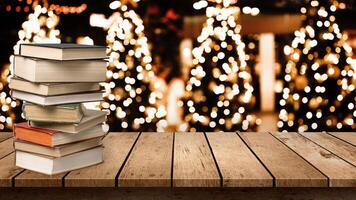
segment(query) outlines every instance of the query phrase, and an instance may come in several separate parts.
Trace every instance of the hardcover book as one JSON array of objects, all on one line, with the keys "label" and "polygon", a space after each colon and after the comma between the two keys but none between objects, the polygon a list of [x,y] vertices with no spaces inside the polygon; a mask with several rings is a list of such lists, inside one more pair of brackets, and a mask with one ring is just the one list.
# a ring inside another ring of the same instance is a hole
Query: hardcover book
[{"label": "hardcover book", "polygon": [[95,148],[79,152],[62,157],[57,158],[53,157],[46,156],[20,151],[16,151],[16,166],[26,169],[50,175],[61,173],[81,168],[100,163],[103,161],[102,147]]},{"label": "hardcover book", "polygon": [[41,145],[31,143],[19,140],[15,140],[14,143],[15,150],[18,150],[26,152],[49,156],[54,157],[61,157],[85,150],[100,146],[102,145],[102,137],[96,137],[98,138],[94,138],[83,141],[70,144],[62,145],[55,147],[48,147]]},{"label": "hardcover book", "polygon": [[102,125],[97,125],[88,130],[80,132],[76,134],[72,134],[64,132],[43,128],[37,128],[29,126],[27,122],[22,122],[24,123],[15,124],[14,128],[14,132],[15,138],[21,140],[50,147],[55,147],[61,145],[72,143],[89,139],[103,136],[107,133],[103,130]]},{"label": "hardcover book", "polygon": [[98,101],[102,100],[103,91],[93,92],[81,93],[71,94],[52,96],[44,96],[33,94],[26,92],[15,90],[11,90],[11,95],[13,98],[18,99],[36,104],[46,106],[54,105],[67,104],[75,103],[88,102]]},{"label": "hardcover book", "polygon": [[22,78],[32,82],[45,82],[49,83],[66,82],[100,82],[105,81],[106,77],[106,60],[85,60],[63,61],[44,60],[40,59],[23,57],[24,56],[14,56],[14,75]]},{"label": "hardcover book", "polygon": [[61,60],[89,59],[102,59],[106,57],[106,47],[102,46],[88,45],[75,44],[69,43],[55,44],[46,44],[20,44],[20,55],[24,56],[40,58],[46,59]]},{"label": "hardcover book", "polygon": [[80,93],[94,91],[98,91],[100,90],[100,86],[99,84],[95,82],[71,83],[35,83],[27,81],[18,77],[12,77],[10,80],[9,84],[9,88],[15,90],[22,91],[26,92],[43,96],[51,96],[69,94]]},{"label": "hardcover book", "polygon": [[95,125],[103,123],[106,119],[107,112],[106,111],[94,110],[85,110],[84,115],[84,116],[80,122],[78,123],[70,124],[72,123],[54,123],[42,122],[30,121],[30,124],[32,127],[45,128],[49,129],[68,133],[72,133],[74,134],[89,129]]},{"label": "hardcover book", "polygon": [[27,120],[43,122],[47,122],[68,123],[78,123],[82,120],[83,116],[83,106],[80,104],[65,104],[54,106],[44,106],[28,103],[24,103],[22,108],[25,119]]}]

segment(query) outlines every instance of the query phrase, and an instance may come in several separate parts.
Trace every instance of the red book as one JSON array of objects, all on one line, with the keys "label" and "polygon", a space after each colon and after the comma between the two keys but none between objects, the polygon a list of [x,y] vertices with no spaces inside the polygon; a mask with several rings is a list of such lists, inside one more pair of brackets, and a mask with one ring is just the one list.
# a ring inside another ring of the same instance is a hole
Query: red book
[{"label": "red book", "polygon": [[15,138],[21,140],[33,143],[51,147],[62,145],[66,144],[85,140],[98,137],[104,136],[105,134],[100,124],[88,130],[83,131],[75,134],[63,132],[45,128],[37,128],[29,126],[28,122],[19,123],[14,125],[14,132]]}]

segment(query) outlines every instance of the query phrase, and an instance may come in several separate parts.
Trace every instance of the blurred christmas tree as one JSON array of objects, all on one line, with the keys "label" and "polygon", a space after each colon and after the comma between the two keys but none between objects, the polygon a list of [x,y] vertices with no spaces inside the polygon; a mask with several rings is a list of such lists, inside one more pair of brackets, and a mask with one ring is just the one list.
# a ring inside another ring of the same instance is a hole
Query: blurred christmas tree
[{"label": "blurred christmas tree", "polygon": [[[27,18],[27,20],[22,25],[22,29],[18,33],[19,39],[14,47],[14,54],[18,54],[19,50],[20,43],[60,43],[59,35],[59,31],[55,29],[59,22],[59,17],[52,12],[47,10],[48,5],[46,1],[34,1],[32,5],[33,11]],[[20,101],[13,100],[9,94],[10,88],[9,90],[8,83],[11,76],[10,72],[13,68],[13,56],[10,56],[10,65],[4,65],[1,71],[0,88],[1,89],[0,102],[1,107],[0,114],[0,130],[11,130],[14,122],[21,119],[21,106]]]},{"label": "blurred christmas tree", "polygon": [[183,100],[185,121],[189,123],[188,127],[190,131],[221,131],[254,130],[256,127],[256,117],[250,112],[254,107],[255,102],[254,89],[252,85],[252,78],[249,67],[246,62],[245,45],[241,40],[241,35],[239,34],[241,27],[236,21],[241,9],[232,5],[237,2],[233,0],[217,0],[208,2],[200,3],[207,5],[206,14],[208,18],[198,39],[200,46],[193,49],[194,65],[191,70],[189,79],[186,88],[186,95]]},{"label": "blurred christmas tree", "polygon": [[164,106],[156,106],[159,99],[163,97],[163,94],[157,92],[154,83],[156,78],[151,65],[152,59],[148,48],[147,39],[144,34],[144,29],[143,22],[133,9],[136,7],[136,1],[128,1],[124,3],[118,1],[114,1],[110,4],[110,8],[117,11],[109,19],[111,25],[108,29],[107,39],[109,60],[107,75],[107,84],[105,84],[106,94],[104,98],[105,102],[101,103],[100,107],[110,113],[108,116],[108,122],[111,131],[162,131],[166,125],[166,121],[162,119],[166,114]]},{"label": "blurred christmas tree", "polygon": [[161,77],[168,83],[173,79],[181,76],[180,56],[179,45],[182,39],[180,35],[183,27],[183,20],[178,11],[173,5],[167,8],[158,4],[162,4],[154,0],[144,1],[147,6],[144,17],[144,21],[145,27],[147,27],[145,32],[149,42],[150,50],[152,57],[152,62],[153,68],[157,76]]},{"label": "blurred christmas tree", "polygon": [[345,39],[336,22],[334,13],[337,9],[339,4],[336,0],[327,0],[319,1],[313,0],[307,2],[306,7],[301,8],[301,12],[305,15],[304,26],[299,30],[295,32],[295,37],[292,43],[291,47],[286,46],[284,50],[289,59],[285,69],[286,74],[284,78],[286,82],[286,86],[283,90],[283,99],[279,100],[282,107],[279,115],[280,119],[278,126],[280,130],[297,131],[326,131],[355,130],[356,127],[354,122],[356,114],[355,107],[355,70],[351,64],[351,48],[346,44]]}]

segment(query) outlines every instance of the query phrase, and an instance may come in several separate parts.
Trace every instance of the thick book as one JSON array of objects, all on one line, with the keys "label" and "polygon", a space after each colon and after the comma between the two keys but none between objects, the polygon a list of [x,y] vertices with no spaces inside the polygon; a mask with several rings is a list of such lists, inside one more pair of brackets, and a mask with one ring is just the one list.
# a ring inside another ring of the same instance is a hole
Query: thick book
[{"label": "thick book", "polygon": [[97,125],[88,130],[86,130],[76,134],[74,134],[42,128],[37,128],[29,126],[28,122],[19,123],[14,125],[14,135],[16,139],[25,141],[33,143],[50,147],[55,147],[61,145],[82,141],[93,138],[100,137],[104,136],[107,133],[103,130],[102,125]]},{"label": "thick book", "polygon": [[30,58],[16,55],[14,58],[14,75],[32,82],[46,82],[50,83],[65,82],[101,82],[105,81],[106,77],[106,60],[86,60],[64,61],[42,60],[43,59]]},{"label": "thick book", "polygon": [[58,131],[75,134],[83,131],[89,129],[98,124],[101,124],[106,121],[106,117],[107,113],[106,111],[94,110],[85,110],[84,112],[84,116],[80,122],[72,124],[68,123],[54,123],[40,122],[30,121],[30,126],[32,127],[45,128],[53,130]]},{"label": "thick book", "polygon": [[15,140],[14,142],[14,146],[15,150],[18,150],[26,152],[49,156],[54,157],[62,157],[68,155],[85,150],[100,146],[102,145],[102,137],[96,137],[98,138],[94,138],[83,141],[70,144],[63,145],[55,147],[48,147],[23,141],[19,140]]},{"label": "thick book", "polygon": [[31,57],[47,59],[60,60],[66,60],[87,59],[101,59],[106,57],[106,47],[102,46],[88,45],[84,45],[67,43],[57,44],[48,43],[46,44],[20,44],[20,55]]},{"label": "thick book", "polygon": [[27,81],[18,77],[12,77],[10,80],[9,85],[10,89],[21,91],[23,91],[34,94],[45,96],[50,96],[59,95],[70,94],[87,92],[94,91],[99,91],[100,87],[99,83],[93,82],[70,83],[35,83]]},{"label": "thick book", "polygon": [[93,165],[103,162],[102,147],[99,147],[87,150],[62,157],[57,158],[36,154],[20,151],[16,151],[16,166],[33,171],[45,174],[50,175],[61,173],[74,170]]},{"label": "thick book", "polygon": [[81,104],[65,104],[54,106],[43,106],[30,103],[24,103],[22,109],[24,116],[26,120],[44,122],[70,123],[79,123],[82,119],[84,114],[83,113],[84,106]]},{"label": "thick book", "polygon": [[11,95],[13,98],[29,102],[40,105],[47,106],[53,105],[68,104],[74,103],[89,102],[101,101],[104,92],[102,91],[93,92],[81,93],[71,94],[52,96],[43,96],[30,93],[16,90],[11,90]]}]

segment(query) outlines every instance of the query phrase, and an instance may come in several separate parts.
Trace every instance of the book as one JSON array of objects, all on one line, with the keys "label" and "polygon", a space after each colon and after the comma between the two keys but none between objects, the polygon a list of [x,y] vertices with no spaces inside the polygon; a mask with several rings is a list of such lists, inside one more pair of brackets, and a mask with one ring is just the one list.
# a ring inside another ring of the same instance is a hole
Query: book
[{"label": "book", "polygon": [[23,141],[19,140],[15,140],[14,142],[14,146],[15,150],[18,150],[26,152],[49,156],[54,157],[61,157],[75,153],[81,151],[93,148],[102,145],[102,137],[96,137],[98,138],[94,138],[83,141],[70,144],[62,145],[55,147],[48,147]]},{"label": "book", "polygon": [[61,60],[89,59],[101,59],[106,57],[106,47],[102,46],[88,45],[84,45],[68,43],[58,44],[52,44],[49,43],[45,44],[20,44],[20,49],[19,54],[23,56],[33,57],[46,59]]},{"label": "book", "polygon": [[9,88],[14,90],[23,91],[34,94],[36,94],[44,96],[50,96],[67,94],[80,93],[92,91],[98,91],[100,90],[100,86],[99,84],[95,82],[71,83],[35,83],[27,81],[18,77],[13,76],[10,80],[9,84]]},{"label": "book", "polygon": [[46,106],[54,105],[67,104],[75,103],[88,102],[98,101],[102,100],[102,97],[104,92],[103,91],[93,92],[81,93],[71,94],[52,96],[44,96],[33,94],[26,92],[15,90],[11,90],[11,96],[16,99],[18,99],[36,104]]},{"label": "book", "polygon": [[42,128],[46,128],[52,130],[64,132],[69,133],[78,133],[91,128],[92,127],[98,124],[105,122],[107,113],[106,111],[94,110],[85,110],[84,115],[84,116],[80,122],[72,124],[68,123],[52,123],[42,122],[30,121],[30,126],[33,127]]},{"label": "book", "polygon": [[14,75],[32,82],[46,82],[50,83],[65,82],[101,82],[105,81],[106,77],[106,60],[86,60],[64,61],[43,60],[35,58],[29,58],[21,56],[16,55],[14,58]]},{"label": "book", "polygon": [[93,138],[100,137],[104,136],[107,133],[103,130],[102,125],[97,125],[88,130],[86,130],[76,134],[72,134],[54,130],[42,128],[37,128],[29,126],[28,122],[19,123],[14,125],[14,135],[16,139],[25,141],[45,146],[51,147],[55,147],[61,145],[77,142]]},{"label": "book", "polygon": [[16,151],[16,166],[33,171],[43,173],[49,175],[57,174],[89,166],[103,162],[102,147],[98,147],[92,149],[86,150],[62,157],[57,158],[36,154],[20,151]]},{"label": "book", "polygon": [[82,120],[83,116],[83,109],[81,104],[64,104],[53,106],[42,106],[34,104],[28,103],[24,103],[22,109],[25,119],[27,120],[43,122],[47,122],[68,123],[78,123]]}]

